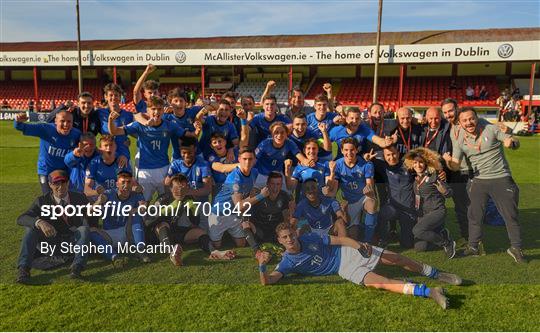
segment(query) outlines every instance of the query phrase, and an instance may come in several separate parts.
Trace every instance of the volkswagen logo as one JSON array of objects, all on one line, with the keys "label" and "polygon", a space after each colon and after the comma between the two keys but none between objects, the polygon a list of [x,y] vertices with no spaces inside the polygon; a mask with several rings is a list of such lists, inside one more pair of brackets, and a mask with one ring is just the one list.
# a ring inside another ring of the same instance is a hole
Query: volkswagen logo
[{"label": "volkswagen logo", "polygon": [[499,56],[502,58],[509,58],[513,53],[513,46],[507,43],[499,46],[498,51],[497,51]]},{"label": "volkswagen logo", "polygon": [[186,59],[186,54],[182,51],[178,51],[175,56],[175,60],[179,63],[184,63]]}]

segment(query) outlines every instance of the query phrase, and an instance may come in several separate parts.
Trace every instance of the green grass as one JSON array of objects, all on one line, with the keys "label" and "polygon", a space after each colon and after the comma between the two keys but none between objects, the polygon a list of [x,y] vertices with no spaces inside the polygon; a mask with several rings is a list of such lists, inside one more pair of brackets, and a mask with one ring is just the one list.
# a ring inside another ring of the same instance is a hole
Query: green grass
[{"label": "green grass", "polygon": [[[174,268],[165,256],[157,257],[152,264],[144,265],[131,259],[126,268],[118,271],[99,258],[91,259],[85,274],[86,282],[74,282],[67,279],[68,268],[45,272],[33,270],[33,286],[20,286],[13,283],[16,273],[15,264],[23,231],[15,222],[18,215],[28,207],[39,191],[36,177],[37,139],[22,136],[12,128],[12,122],[0,122],[0,223],[2,239],[0,243],[0,330],[109,331],[174,330],[227,331],[355,331],[359,330],[440,331],[535,331],[540,327],[540,205],[537,197],[540,183],[540,165],[538,161],[540,138],[522,138],[522,148],[517,151],[507,151],[514,176],[520,187],[520,215],[526,252],[532,260],[528,265],[516,265],[504,251],[509,244],[503,227],[486,227],[485,232],[487,257],[445,260],[441,251],[422,253],[404,251],[407,255],[461,275],[466,279],[466,286],[448,288],[452,308],[445,312],[430,301],[356,286],[337,277],[294,277],[283,280],[279,285],[263,287],[258,284],[258,271],[248,249],[239,249],[240,258],[232,262],[212,262],[205,259],[201,251],[189,247],[185,255],[185,267]],[[434,285],[439,284],[392,268],[382,268],[379,272],[390,277],[409,278]],[[451,208],[447,223],[454,235],[458,232]]]}]

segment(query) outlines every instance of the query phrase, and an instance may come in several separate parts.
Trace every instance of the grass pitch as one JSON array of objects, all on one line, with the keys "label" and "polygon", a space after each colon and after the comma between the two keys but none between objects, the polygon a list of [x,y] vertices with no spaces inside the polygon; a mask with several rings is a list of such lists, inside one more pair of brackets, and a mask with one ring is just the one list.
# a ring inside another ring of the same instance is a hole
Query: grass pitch
[{"label": "grass pitch", "polygon": [[[36,164],[39,142],[37,138],[25,137],[13,129],[12,121],[0,122],[0,223],[2,239],[0,243],[0,330],[78,331],[133,331],[150,330],[167,331],[186,330],[209,331],[349,331],[366,330],[433,331],[537,331],[540,327],[540,206],[538,198],[540,179],[540,137],[521,138],[521,148],[517,151],[506,151],[516,181],[520,187],[520,216],[526,253],[531,261],[528,265],[517,265],[505,252],[508,242],[504,227],[485,227],[485,246],[488,256],[447,260],[441,251],[419,253],[404,251],[406,255],[461,275],[467,281],[465,286],[447,287],[452,308],[444,312],[432,301],[359,287],[337,277],[295,277],[283,279],[278,285],[263,287],[258,284],[258,269],[249,249],[238,249],[240,258],[231,262],[215,262],[206,260],[202,252],[194,248],[187,248],[184,267],[173,267],[166,256],[155,257],[151,264],[143,265],[133,258],[124,269],[117,270],[98,257],[89,260],[85,283],[68,280],[68,267],[46,272],[32,270],[34,286],[22,286],[14,284],[16,273],[15,265],[24,229],[16,224],[16,219],[40,192],[36,174]],[[391,268],[378,270],[385,275],[438,285],[420,277]],[[458,234],[450,199],[447,224],[454,236]]]}]

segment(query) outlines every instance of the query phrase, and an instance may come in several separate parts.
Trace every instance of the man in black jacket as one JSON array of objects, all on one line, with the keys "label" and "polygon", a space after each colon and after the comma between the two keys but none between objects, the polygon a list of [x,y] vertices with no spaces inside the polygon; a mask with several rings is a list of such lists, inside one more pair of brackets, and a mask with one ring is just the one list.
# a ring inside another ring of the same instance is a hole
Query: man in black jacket
[{"label": "man in black jacket", "polygon": [[73,127],[79,129],[82,133],[91,132],[95,135],[101,132],[101,124],[97,112],[93,106],[93,97],[91,93],[87,92],[82,92],[78,97],[78,106],[74,106],[72,102],[68,102],[59,106],[51,112],[49,114],[46,119],[46,122],[51,123],[55,123],[56,114],[61,111],[66,110],[73,115]]},{"label": "man in black jacket", "polygon": [[[21,283],[28,283],[30,279],[30,271],[38,245],[43,254],[51,255],[62,252],[67,244],[82,246],[89,244],[89,231],[86,207],[89,202],[83,194],[68,191],[68,174],[63,170],[54,170],[47,176],[51,192],[36,198],[28,210],[18,217],[17,223],[27,229],[21,243],[21,249],[18,261],[18,274],[16,282]],[[72,264],[70,278],[81,278],[81,272],[84,268],[87,257],[82,251],[73,250],[74,259]],[[81,209],[84,216],[69,216],[71,212],[58,217],[51,214],[54,205],[66,207],[68,205],[78,208],[85,205],[85,209]],[[44,254],[43,248],[47,249]]]}]

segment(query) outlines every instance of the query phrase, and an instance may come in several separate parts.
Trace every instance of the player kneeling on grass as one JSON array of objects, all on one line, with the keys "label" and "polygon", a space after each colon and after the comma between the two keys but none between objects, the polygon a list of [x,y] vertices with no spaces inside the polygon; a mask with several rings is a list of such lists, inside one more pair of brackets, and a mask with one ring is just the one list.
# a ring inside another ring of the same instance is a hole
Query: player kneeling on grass
[{"label": "player kneeling on grass", "polygon": [[340,236],[346,236],[346,216],[339,203],[334,198],[330,198],[322,195],[316,180],[310,179],[303,183],[302,190],[305,196],[298,204],[294,212],[291,222],[294,226],[300,229],[300,233],[311,232],[318,234],[322,236],[330,233]]},{"label": "player kneeling on grass", "polygon": [[160,207],[160,214],[155,217],[150,217],[145,220],[146,226],[151,227],[162,244],[170,246],[174,243],[176,244],[175,250],[170,253],[170,259],[175,266],[182,266],[182,246],[178,243],[191,244],[198,243],[199,247],[208,254],[210,259],[223,259],[227,260],[234,259],[235,255],[234,251],[229,250],[225,251],[219,251],[214,248],[208,235],[203,229],[199,227],[199,217],[192,197],[186,195],[189,185],[188,179],[182,173],[171,177],[171,193],[167,193],[159,197],[154,204]]},{"label": "player kneeling on grass", "polygon": [[310,233],[298,237],[295,229],[291,224],[283,223],[276,227],[277,240],[285,249],[282,259],[273,272],[268,273],[266,265],[271,259],[270,253],[259,251],[256,256],[259,266],[261,284],[265,285],[277,283],[282,277],[292,273],[321,276],[338,274],[343,278],[357,284],[420,297],[431,298],[444,309],[448,307],[449,303],[444,291],[441,287],[430,288],[423,284],[418,284],[387,278],[373,272],[378,264],[398,266],[410,271],[453,285],[458,285],[462,284],[462,279],[457,275],[440,271],[436,268],[416,261],[399,254],[345,237],[339,237],[326,235],[320,236]]},{"label": "player kneeling on grass", "polygon": [[[106,250],[102,253],[106,259],[111,260],[115,265],[119,257],[119,246],[125,247],[126,243],[134,243],[138,248],[145,248],[145,242],[142,218],[137,209],[140,205],[145,206],[143,195],[132,191],[133,181],[132,174],[127,171],[120,171],[117,176],[116,190],[108,190],[99,195],[94,205],[101,205],[104,213],[103,218],[103,229],[91,228],[90,238],[94,244],[103,246]],[[138,255],[142,262],[146,263],[150,262],[150,257],[144,252],[139,252]],[[125,211],[124,207],[131,207],[127,214],[119,213]]]}]

